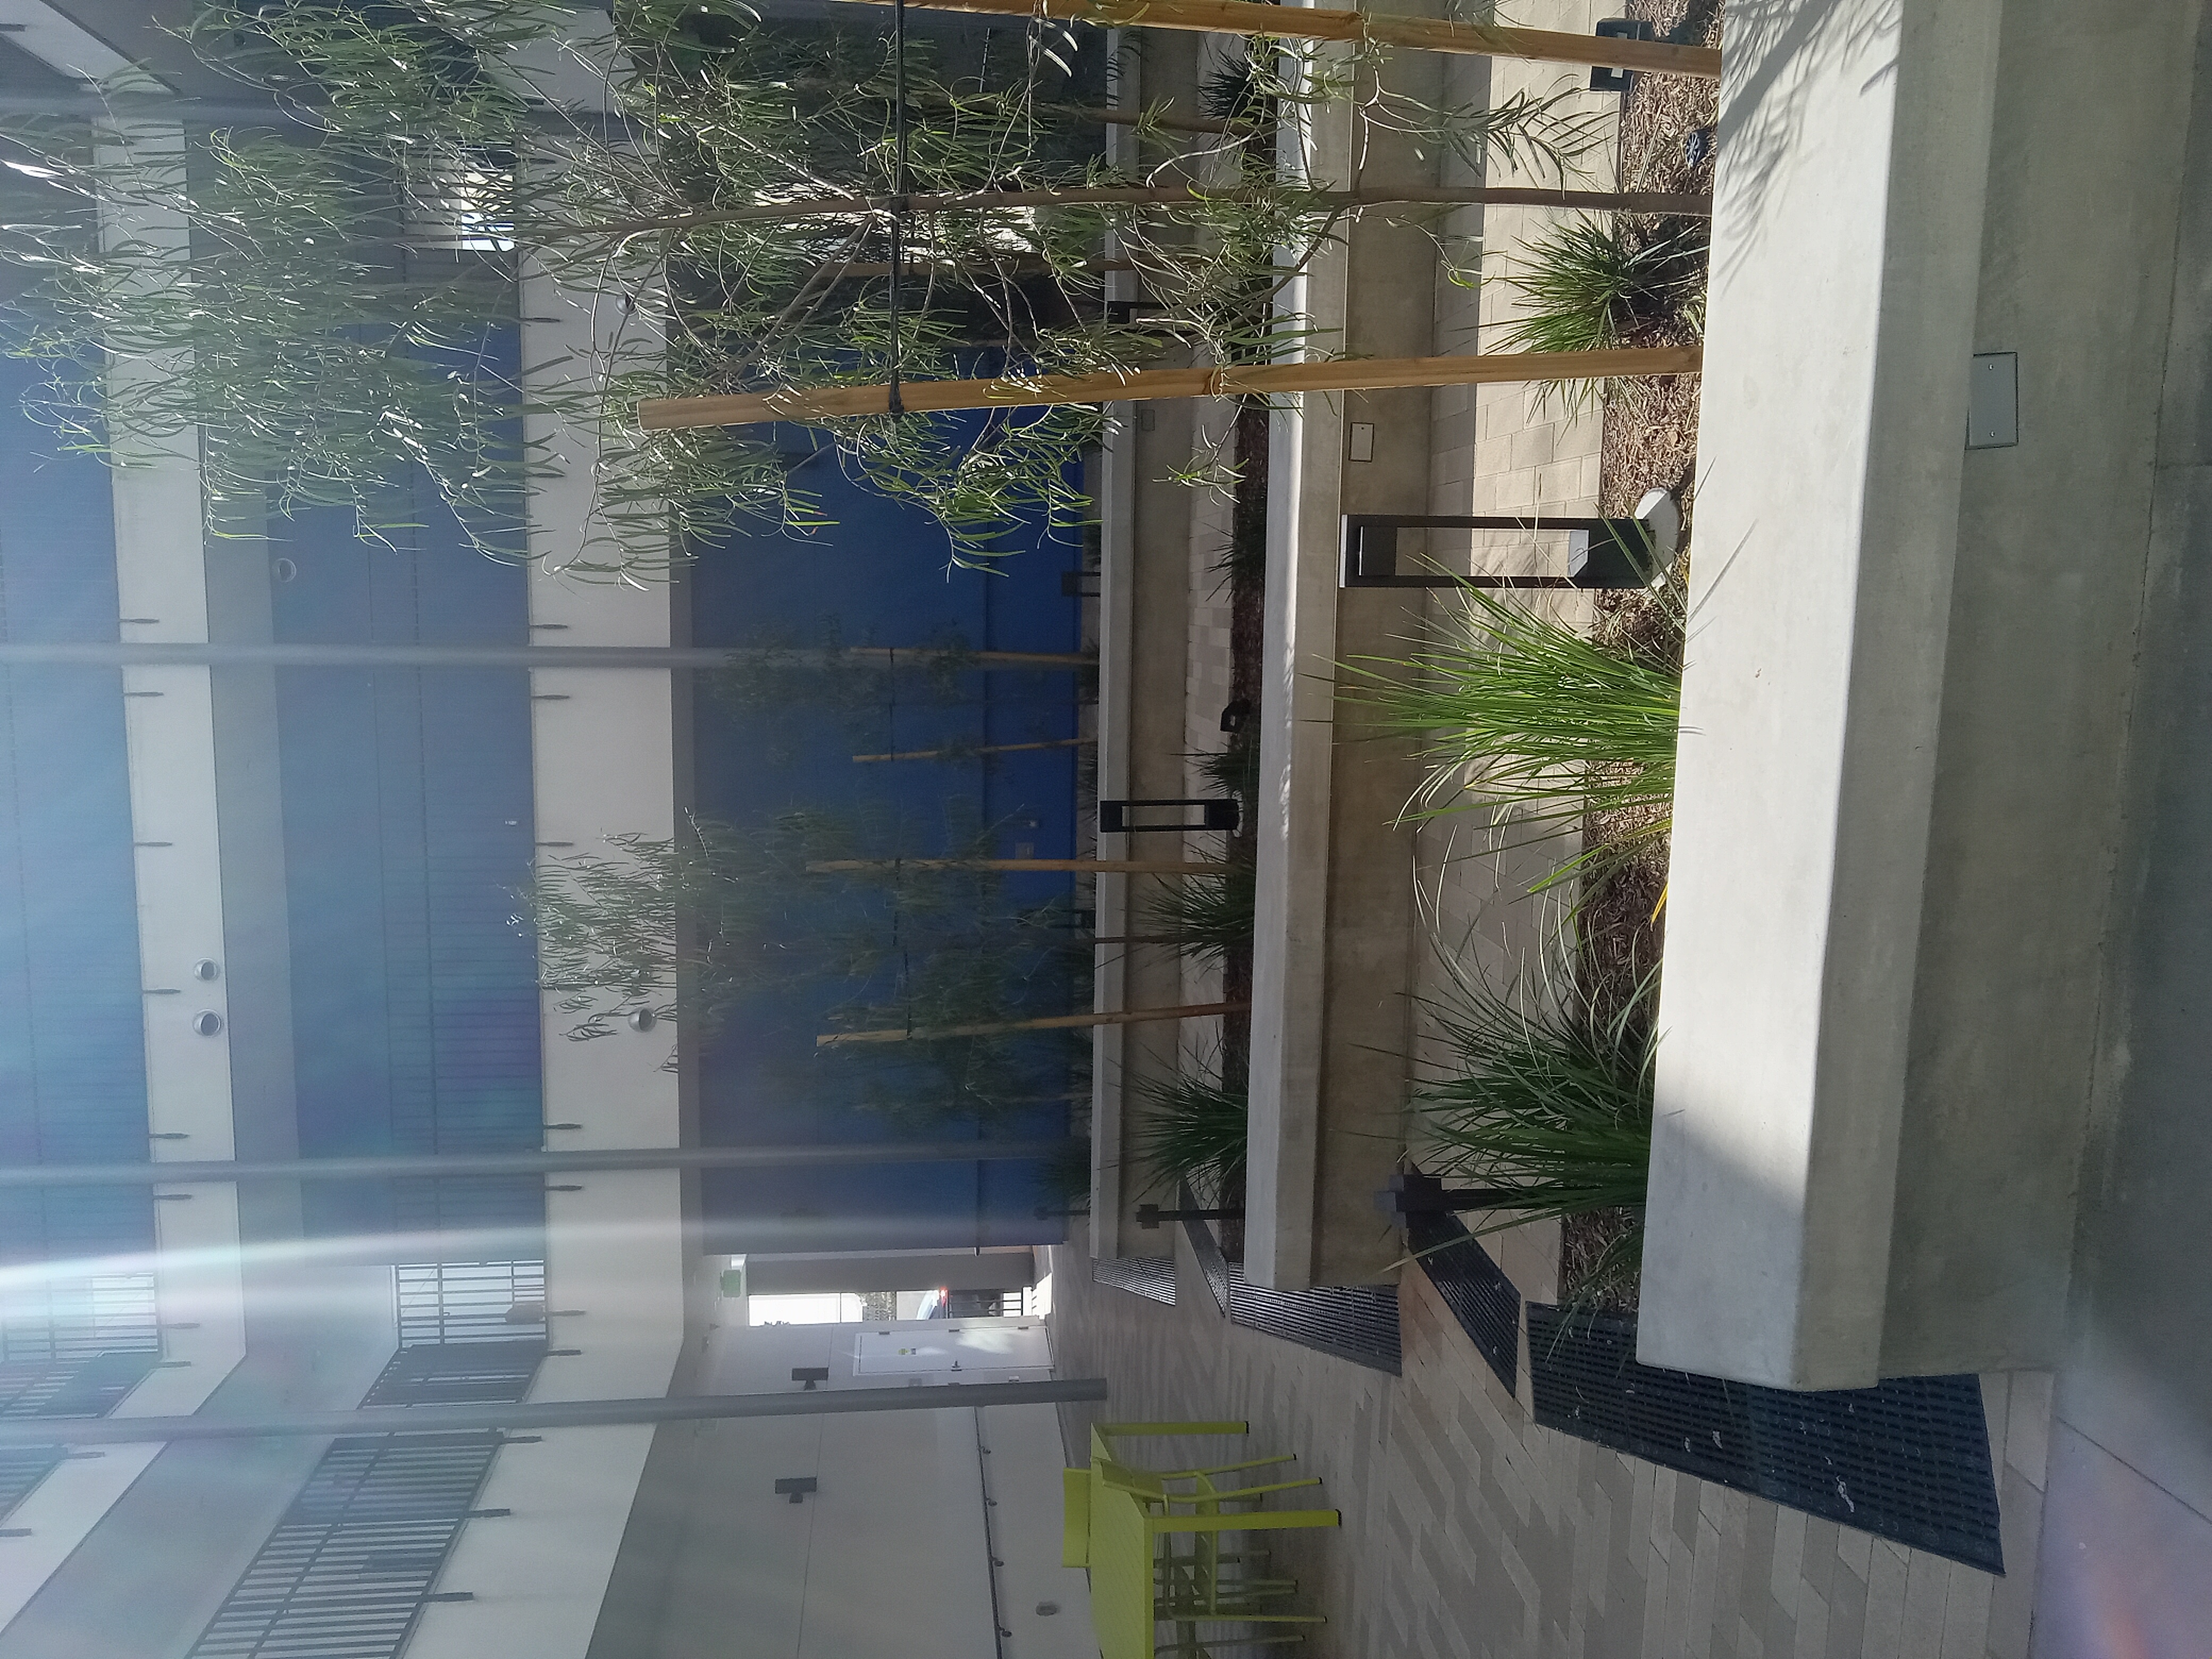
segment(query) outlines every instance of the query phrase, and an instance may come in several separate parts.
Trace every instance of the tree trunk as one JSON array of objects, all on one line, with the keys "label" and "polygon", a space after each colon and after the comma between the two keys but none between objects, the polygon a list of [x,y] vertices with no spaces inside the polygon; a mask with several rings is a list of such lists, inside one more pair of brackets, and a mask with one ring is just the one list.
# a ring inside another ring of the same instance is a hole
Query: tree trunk
[{"label": "tree trunk", "polygon": [[[1697,346],[1578,352],[1500,354],[1222,366],[1014,379],[908,381],[899,386],[902,407],[912,412],[1206,397],[1665,376],[1698,373],[1702,356]],[[647,400],[639,405],[640,422],[648,429],[664,430],[889,413],[890,387],[881,385],[786,389],[766,392]]]},{"label": "tree trunk", "polygon": [[1253,0],[907,0],[921,9],[1084,21],[1103,27],[1136,27],[1401,46],[1457,54],[1496,57],[1716,79],[1720,76],[1722,56],[1719,50],[1654,40],[1637,40],[1425,18],[1382,15],[1358,11],[1279,7]]},{"label": "tree trunk", "polygon": [[1116,1025],[1249,1012],[1249,1002],[1221,1002],[1171,1007],[1089,1013],[946,1027],[824,1034],[817,1037],[817,1048],[856,1043],[885,1043],[1015,1033],[1022,1031]]}]

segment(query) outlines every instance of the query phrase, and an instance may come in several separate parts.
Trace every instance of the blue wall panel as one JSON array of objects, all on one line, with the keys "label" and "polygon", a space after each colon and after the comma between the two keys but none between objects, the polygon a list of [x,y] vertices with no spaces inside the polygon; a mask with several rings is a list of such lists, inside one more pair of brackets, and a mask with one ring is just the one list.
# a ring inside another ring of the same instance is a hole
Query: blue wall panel
[{"label": "blue wall panel", "polygon": [[[143,1160],[149,1152],[135,877],[120,677],[111,670],[44,668],[0,670],[0,1163]],[[52,434],[22,416],[19,398],[33,377],[27,364],[0,357],[0,628],[14,641],[115,640],[118,630],[111,494],[103,464],[60,452]],[[152,1246],[151,1198],[143,1188],[0,1193],[0,1262],[139,1251]]]},{"label": "blue wall panel", "polygon": [[[516,922],[514,893],[530,881],[532,792],[528,676],[520,670],[288,670],[279,676],[283,804],[293,944],[293,994],[301,1151],[307,1155],[532,1150],[544,1144],[539,1015],[535,949]],[[292,642],[515,643],[527,640],[525,571],[472,551],[425,489],[419,530],[398,548],[361,542],[341,512],[297,514],[273,537],[298,574],[275,591],[276,637]],[[320,1234],[540,1225],[542,1183],[522,1179],[383,1182],[308,1189],[309,1227]]]},{"label": "blue wall panel", "polygon": [[[703,675],[696,706],[696,801],[702,816],[744,823],[799,807],[889,806],[921,838],[972,813],[992,829],[1000,856],[1071,857],[1079,751],[1069,747],[951,762],[853,763],[856,747],[906,749],[1036,741],[1075,735],[1078,680],[1068,672],[997,672],[963,675],[955,701],[940,701],[908,676],[896,704],[860,720],[830,711],[735,712]],[[693,640],[701,645],[816,638],[830,629],[847,644],[925,646],[954,634],[975,650],[1071,652],[1080,646],[1079,606],[1060,591],[1060,573],[1081,566],[1079,544],[1029,527],[1004,539],[1011,556],[993,573],[949,568],[944,534],[922,514],[851,485],[819,459],[799,475],[821,494],[836,526],[812,536],[739,535],[705,550],[693,576]],[[1041,1203],[1057,1210],[1033,1164],[950,1164],[708,1173],[702,1186],[712,1247],[738,1251],[916,1249],[1045,1242],[1062,1237],[1062,1223],[1034,1215]],[[743,1013],[707,1045],[699,1070],[702,1133],[708,1143],[855,1142],[977,1133],[973,1124],[908,1130],[859,1105],[825,1103],[806,1069],[830,1065],[812,1046],[821,1009],[781,1002]],[[993,1137],[1050,1137],[1066,1133],[1066,1105],[1054,1101],[1002,1117],[988,1127]],[[1009,903],[1039,906],[1066,895],[1066,876],[1013,876],[1005,884]],[[1068,1012],[1065,981],[1039,983],[1036,1012]],[[1065,1060],[1038,1093],[1063,1093],[1072,1079]]]}]

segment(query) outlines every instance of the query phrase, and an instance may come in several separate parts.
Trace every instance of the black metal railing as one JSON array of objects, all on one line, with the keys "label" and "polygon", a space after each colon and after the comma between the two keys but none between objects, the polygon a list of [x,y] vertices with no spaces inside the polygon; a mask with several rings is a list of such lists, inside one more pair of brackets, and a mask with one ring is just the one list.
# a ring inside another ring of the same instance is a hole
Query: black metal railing
[{"label": "black metal railing", "polygon": [[[393,1659],[404,1650],[427,1605],[472,1599],[469,1591],[439,1589],[440,1577],[466,1522],[504,1513],[477,1508],[477,1499],[506,1436],[493,1434],[388,1434],[336,1440],[190,1651],[187,1659]],[[364,1407],[509,1402],[525,1399],[546,1347],[542,1340],[512,1338],[404,1347],[396,1353],[361,1402]]]},{"label": "black metal railing", "polygon": [[[91,1354],[66,1359],[0,1364],[0,1419],[78,1419],[105,1416],[160,1362],[157,1352]],[[11,1512],[70,1455],[64,1444],[0,1448],[0,1520]]]},{"label": "black metal railing", "polygon": [[402,1265],[394,1269],[399,1344],[403,1349],[422,1345],[450,1345],[531,1338],[543,1340],[546,1335],[545,1264],[542,1260]]},{"label": "black metal railing", "polygon": [[513,1339],[503,1341],[476,1341],[442,1346],[419,1346],[400,1349],[381,1372],[361,1402],[363,1407],[505,1403],[523,1400],[546,1349],[543,1340]]},{"label": "black metal railing", "polygon": [[390,1659],[403,1650],[426,1606],[504,1437],[492,1435],[392,1435],[341,1439],[333,1444],[191,1650],[191,1659]]},{"label": "black metal railing", "polygon": [[3,1519],[44,1480],[46,1476],[68,1457],[66,1449],[60,1445],[0,1448],[0,1519]]},{"label": "black metal railing", "polygon": [[27,1286],[11,1291],[0,1306],[0,1366],[70,1361],[109,1352],[156,1352],[161,1346],[154,1275],[149,1272],[38,1279]]},{"label": "black metal railing", "polygon": [[99,1353],[67,1360],[0,1365],[0,1419],[100,1417],[107,1414],[159,1362],[158,1352]]}]

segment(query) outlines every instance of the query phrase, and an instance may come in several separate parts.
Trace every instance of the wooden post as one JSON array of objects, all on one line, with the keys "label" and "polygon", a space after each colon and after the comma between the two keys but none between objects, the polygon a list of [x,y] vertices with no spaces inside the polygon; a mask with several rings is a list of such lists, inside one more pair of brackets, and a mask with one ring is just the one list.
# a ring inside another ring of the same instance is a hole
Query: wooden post
[{"label": "wooden post", "polygon": [[1027,1020],[947,1027],[825,1034],[817,1036],[817,1048],[856,1043],[885,1043],[1011,1033],[1018,1031],[1115,1025],[1249,1012],[1249,1002],[1223,1002],[1209,1004],[1050,1017]]},{"label": "wooden post", "polygon": [[[1194,398],[1357,391],[1470,384],[1523,383],[1680,375],[1699,371],[1700,348],[1683,346],[1555,353],[1522,353],[1235,365],[1013,379],[906,381],[899,386],[902,406],[913,412]],[[889,386],[880,385],[786,388],[766,392],[646,400],[638,406],[641,425],[652,431],[889,414]]]},{"label": "wooden post", "polygon": [[1390,45],[1464,55],[1498,57],[1711,79],[1720,76],[1722,54],[1716,49],[1653,40],[1636,40],[1425,18],[1382,15],[1353,10],[1279,7],[1253,0],[908,0],[921,9],[1083,21],[1103,27],[1133,27]]},{"label": "wooden post", "polygon": [[834,873],[870,871],[970,869],[1002,872],[1191,875],[1216,876],[1228,874],[1233,866],[1224,863],[1164,860],[1048,859],[933,859],[822,860],[807,863],[808,873]]}]

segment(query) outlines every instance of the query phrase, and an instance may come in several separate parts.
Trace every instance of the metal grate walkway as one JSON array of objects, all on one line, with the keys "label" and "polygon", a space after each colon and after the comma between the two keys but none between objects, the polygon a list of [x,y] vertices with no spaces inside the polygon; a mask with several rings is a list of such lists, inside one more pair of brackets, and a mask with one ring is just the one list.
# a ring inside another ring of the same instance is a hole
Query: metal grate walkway
[{"label": "metal grate walkway", "polygon": [[1633,1317],[1570,1314],[1556,1307],[1531,1304],[1528,1310],[1534,1414],[1538,1424],[1871,1534],[1997,1574],[2003,1572],[1997,1501],[1979,1383],[1972,1375],[1896,1379],[1867,1389],[1796,1393],[1642,1365],[1635,1361],[1636,1325]]}]

